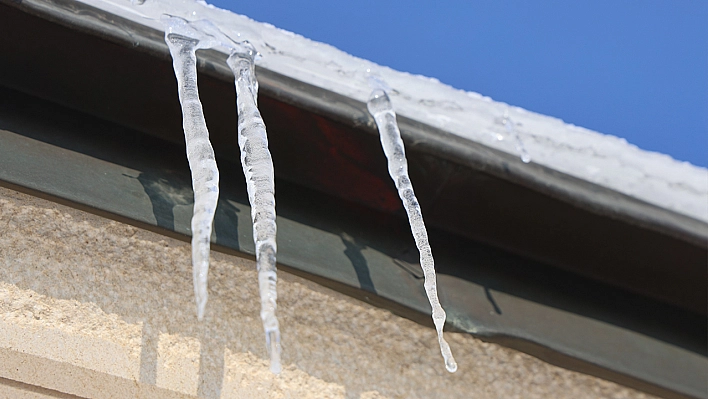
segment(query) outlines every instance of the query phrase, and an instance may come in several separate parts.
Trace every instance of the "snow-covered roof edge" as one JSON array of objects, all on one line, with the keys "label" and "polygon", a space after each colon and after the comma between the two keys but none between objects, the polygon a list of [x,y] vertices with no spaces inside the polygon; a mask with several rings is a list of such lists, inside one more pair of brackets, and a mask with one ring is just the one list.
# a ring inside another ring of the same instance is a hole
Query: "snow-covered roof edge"
[{"label": "snow-covered roof edge", "polygon": [[367,69],[380,76],[393,88],[392,100],[398,114],[480,144],[518,156],[515,139],[511,137],[503,123],[505,114],[514,121],[516,131],[533,162],[704,222],[708,221],[708,169],[675,160],[668,155],[642,150],[620,138],[603,134],[563,122],[559,119],[539,114],[492,100],[477,93],[463,91],[441,83],[435,79],[398,71],[355,57],[333,47],[240,15],[208,5],[204,1],[184,0],[178,1],[148,0],[143,3],[133,0],[78,0],[84,3],[159,30],[164,29],[158,20],[162,14],[171,14],[191,20],[208,19],[230,37],[251,40],[264,56],[259,62],[260,66],[286,76],[365,102],[371,91],[367,78]]}]

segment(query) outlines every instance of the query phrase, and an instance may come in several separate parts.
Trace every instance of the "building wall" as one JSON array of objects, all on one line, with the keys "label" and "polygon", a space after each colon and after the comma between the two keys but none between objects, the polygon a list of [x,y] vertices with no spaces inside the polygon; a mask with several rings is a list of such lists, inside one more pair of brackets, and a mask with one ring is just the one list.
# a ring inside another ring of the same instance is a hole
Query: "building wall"
[{"label": "building wall", "polygon": [[552,366],[528,355],[482,341],[465,334],[446,333],[459,365],[457,374],[446,373],[433,330],[289,274],[280,271],[278,311],[283,337],[284,372],[277,377],[269,373],[260,318],[255,265],[252,260],[213,252],[209,278],[210,297],[204,322],[197,322],[193,294],[190,244],[0,187],[0,397],[25,398],[65,397],[118,398],[179,398],[186,397],[225,398],[347,398],[368,399],[403,398],[646,398],[650,396],[609,382]]}]

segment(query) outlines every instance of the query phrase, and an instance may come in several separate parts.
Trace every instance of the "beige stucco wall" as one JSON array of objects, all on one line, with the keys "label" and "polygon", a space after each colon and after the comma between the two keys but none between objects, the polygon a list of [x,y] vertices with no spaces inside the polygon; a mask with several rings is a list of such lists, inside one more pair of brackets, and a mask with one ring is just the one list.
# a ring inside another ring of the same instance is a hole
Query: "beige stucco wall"
[{"label": "beige stucco wall", "polygon": [[250,260],[213,252],[209,281],[210,298],[204,323],[196,322],[189,244],[0,187],[0,397],[36,398],[53,397],[132,398],[175,398],[199,396],[209,398],[563,398],[643,398],[647,395],[598,379],[552,366],[525,354],[461,334],[446,334],[460,367],[456,374],[445,372],[433,330],[281,271],[279,283],[279,314],[283,335],[284,373],[275,377],[268,370],[259,313],[259,304],[254,263]]}]

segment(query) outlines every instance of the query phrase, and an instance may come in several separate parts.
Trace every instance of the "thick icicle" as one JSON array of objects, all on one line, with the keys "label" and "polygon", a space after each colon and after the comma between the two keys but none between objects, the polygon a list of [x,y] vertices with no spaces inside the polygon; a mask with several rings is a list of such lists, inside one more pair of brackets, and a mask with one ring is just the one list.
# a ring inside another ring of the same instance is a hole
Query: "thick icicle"
[{"label": "thick icicle", "polygon": [[241,152],[242,167],[246,178],[249,198],[252,209],[253,230],[256,252],[257,265],[261,302],[261,317],[265,332],[266,344],[271,360],[270,367],[272,372],[278,374],[281,370],[280,356],[281,352],[279,324],[275,314],[277,305],[276,235],[274,171],[272,160],[268,147],[266,128],[257,106],[258,83],[254,75],[254,61],[257,53],[250,43],[244,42],[232,53],[226,62],[234,73],[237,98],[238,120],[238,140]]},{"label": "thick icicle", "polygon": [[209,265],[210,243],[211,231],[219,194],[219,175],[204,116],[197,85],[196,50],[214,45],[209,41],[200,40],[203,35],[191,27],[187,21],[177,17],[163,16],[162,21],[166,27],[165,38],[173,60],[173,65],[178,84],[179,97],[182,109],[187,156],[192,174],[194,197],[193,217],[191,222],[193,278],[197,307],[198,320],[203,318],[208,297],[207,288],[207,278]]},{"label": "thick icicle", "polygon": [[513,137],[515,142],[515,146],[519,154],[520,159],[525,163],[528,163],[532,160],[526,149],[520,136],[516,130],[513,120],[509,117],[508,110],[503,115],[502,122],[506,128],[508,134]]},{"label": "thick icicle", "polygon": [[449,346],[443,336],[443,331],[446,315],[438,300],[434,261],[422,215],[421,209],[414,192],[408,173],[404,144],[401,137],[393,107],[380,79],[372,78],[369,82],[373,89],[367,105],[369,111],[374,117],[379,130],[381,143],[388,162],[389,173],[395,183],[407,214],[416,245],[420,253],[420,260],[425,280],[424,285],[432,310],[432,316],[437,331],[439,344],[446,368],[450,372],[456,372],[457,366]]}]

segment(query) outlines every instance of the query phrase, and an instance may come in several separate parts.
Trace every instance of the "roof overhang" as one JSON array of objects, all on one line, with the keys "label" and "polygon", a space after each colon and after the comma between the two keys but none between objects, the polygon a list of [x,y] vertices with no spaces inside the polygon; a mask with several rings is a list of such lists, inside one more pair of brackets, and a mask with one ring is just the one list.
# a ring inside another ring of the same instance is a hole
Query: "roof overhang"
[{"label": "roof overhang", "polygon": [[[708,226],[698,199],[705,200],[706,171],[654,154],[647,154],[613,139],[565,125],[557,120],[514,109],[534,162],[526,164],[492,135],[506,106],[453,90],[440,84],[381,68],[382,75],[400,95],[394,99],[409,159],[411,177],[423,208],[437,260],[441,296],[451,326],[518,348],[547,360],[668,397],[706,397],[706,329]],[[156,21],[140,17],[129,3],[61,0],[0,1],[0,53],[0,132],[2,136],[0,182],[7,185],[170,234],[189,235],[190,185],[183,147],[180,110],[168,51]],[[266,123],[278,180],[279,262],[287,269],[427,324],[428,307],[416,265],[416,253],[365,102],[367,86],[346,70],[347,57],[329,59],[341,68],[330,73],[307,71],[308,61],[286,63],[301,49],[307,57],[327,58],[331,49],[313,55],[303,39],[222,11],[200,8],[198,12],[222,25],[228,19],[273,47],[257,70],[261,91],[259,102]],[[215,223],[217,249],[252,254],[249,209],[238,161],[234,89],[223,51],[199,52],[200,93],[222,176],[222,199]],[[588,178],[577,163],[597,168],[614,163],[621,165]],[[429,99],[407,96],[417,85]],[[601,162],[576,148],[586,144]],[[621,175],[642,169],[643,179]]]}]

